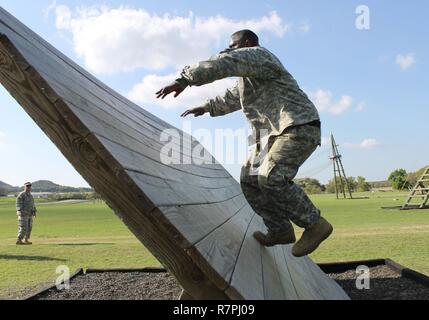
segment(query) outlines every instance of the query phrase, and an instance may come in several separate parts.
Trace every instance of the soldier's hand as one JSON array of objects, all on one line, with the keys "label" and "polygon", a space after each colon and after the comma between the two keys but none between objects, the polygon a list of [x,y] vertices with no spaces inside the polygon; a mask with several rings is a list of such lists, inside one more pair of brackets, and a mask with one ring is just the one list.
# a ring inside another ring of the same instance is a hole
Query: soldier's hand
[{"label": "soldier's hand", "polygon": [[194,114],[194,117],[198,117],[203,115],[208,112],[204,107],[199,107],[191,109],[190,109],[184,112],[181,116],[181,117],[185,117],[189,115],[190,114]]},{"label": "soldier's hand", "polygon": [[159,98],[164,99],[165,97],[173,92],[175,92],[174,98],[175,98],[181,94],[185,89],[179,82],[176,81],[171,84],[167,86],[160,90],[156,93],[158,99]]}]

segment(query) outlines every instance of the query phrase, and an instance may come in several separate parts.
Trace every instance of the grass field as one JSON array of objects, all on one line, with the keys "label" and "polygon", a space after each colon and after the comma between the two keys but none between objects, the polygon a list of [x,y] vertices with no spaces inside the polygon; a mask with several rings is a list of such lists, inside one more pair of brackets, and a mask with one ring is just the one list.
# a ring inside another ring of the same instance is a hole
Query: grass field
[{"label": "grass field", "polygon": [[[57,276],[55,272],[57,266],[66,265],[73,271],[80,267],[110,268],[117,267],[135,268],[160,265],[149,252],[142,246],[107,206],[102,203],[51,204],[42,202],[38,204],[39,215],[35,220],[32,240],[33,246],[15,246],[17,226],[13,199],[0,199],[0,298],[15,298],[53,282]],[[382,210],[382,206],[401,205],[406,194],[387,192],[359,194],[370,199],[348,200],[335,200],[332,195],[318,195],[311,198],[322,211],[325,217],[332,222],[335,228],[334,235],[311,257],[318,262],[335,262],[353,260],[380,258],[390,258],[408,267],[429,275],[429,210],[402,211]]]}]

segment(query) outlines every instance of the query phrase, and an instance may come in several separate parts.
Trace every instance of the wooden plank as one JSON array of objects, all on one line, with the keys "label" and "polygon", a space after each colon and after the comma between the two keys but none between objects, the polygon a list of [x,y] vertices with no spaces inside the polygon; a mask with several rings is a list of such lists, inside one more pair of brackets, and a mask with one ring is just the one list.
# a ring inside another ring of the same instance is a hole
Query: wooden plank
[{"label": "wooden plank", "polygon": [[264,298],[267,300],[282,300],[286,299],[286,294],[282,285],[282,282],[276,262],[273,248],[261,247],[262,265],[262,274],[264,286]]},{"label": "wooden plank", "polygon": [[248,230],[250,222],[254,214],[255,214],[247,203],[237,214],[233,216],[227,221],[205,237],[187,251],[193,257],[197,252],[203,259],[196,260],[197,265],[203,270],[207,270],[206,273],[210,273],[211,267],[219,275],[219,279],[216,283],[217,287],[223,290],[227,289],[236,262],[241,248]]},{"label": "wooden plank", "polygon": [[246,206],[247,202],[242,194],[240,195],[222,202],[207,205],[192,205],[168,207],[159,207],[166,217],[178,230],[183,235],[186,241],[180,244],[185,249],[190,247],[203,239],[203,238],[230,219]]},{"label": "wooden plank", "polygon": [[264,300],[264,287],[262,275],[262,268],[261,247],[253,236],[253,232],[263,229],[263,223],[260,217],[254,214],[241,249],[234,269],[231,278],[229,288],[225,291],[230,298],[235,299]]},{"label": "wooden plank", "polygon": [[343,291],[341,287],[327,275],[306,255],[304,258],[306,264],[312,275],[314,280],[318,285],[319,290],[323,299],[328,300],[348,300],[350,299],[347,294]]},{"label": "wooden plank", "polygon": [[[199,164],[205,159],[187,152],[179,144],[174,148],[175,152],[170,155],[170,142],[162,142],[155,140],[149,139],[138,131],[124,123],[120,122],[114,117],[109,114],[100,113],[97,118],[93,113],[87,112],[90,107],[87,104],[80,108],[73,103],[66,101],[70,108],[93,133],[107,138],[132,150],[142,150],[146,156],[160,163],[163,155],[166,159],[170,159],[176,163],[191,164],[195,164],[201,167],[212,170],[225,170],[218,164]],[[166,144],[168,148],[164,147]]]},{"label": "wooden plank", "polygon": [[154,160],[139,152],[120,145],[104,137],[96,135],[99,139],[111,153],[123,166],[138,171],[144,169],[144,172],[149,172],[161,177],[164,174],[175,173],[178,171],[186,174],[190,178],[194,176],[210,179],[211,178],[231,178],[231,175],[227,171],[213,170],[197,166],[181,164],[183,165],[177,165],[173,164],[169,165]]},{"label": "wooden plank", "polygon": [[292,277],[292,281],[295,288],[298,296],[300,300],[318,300],[323,299],[320,293],[319,289],[312,276],[308,267],[305,262],[305,258],[297,258],[292,255],[291,251],[292,245],[286,245],[282,247],[283,251],[288,268]]},{"label": "wooden plank", "polygon": [[194,187],[188,185],[185,190],[183,184],[179,185],[183,188],[181,189],[171,187],[168,182],[165,182],[166,186],[157,186],[142,180],[142,175],[135,174],[135,172],[127,170],[126,172],[148,197],[154,202],[155,206],[160,207],[183,205],[208,204],[212,204],[224,201],[238,196],[242,194],[242,192],[236,184],[228,187],[216,189],[206,189]]},{"label": "wooden plank", "polygon": [[280,277],[285,296],[285,300],[296,300],[299,298],[292,280],[292,276],[286,262],[284,254],[281,246],[274,246],[274,256]]},{"label": "wooden plank", "polygon": [[35,70],[30,68],[25,71],[19,68],[27,62],[13,46],[6,37],[0,35],[0,81],[5,87],[24,108],[58,147],[65,156],[82,175],[103,197],[114,211],[130,229],[168,270],[174,275],[185,289],[195,297],[205,297],[209,292],[211,297],[226,298],[224,294],[215,287],[195,265],[187,254],[179,249],[173,238],[162,232],[160,228],[165,221],[158,219],[154,221],[149,214],[153,207],[151,202],[121,169],[119,165],[93,135],[82,136],[80,130],[83,126],[78,119],[71,114],[65,116],[59,106],[67,107],[59,101],[54,104],[46,98],[44,91],[49,87]]},{"label": "wooden plank", "polygon": [[131,171],[137,179],[141,180],[147,183],[158,185],[154,180],[159,180],[159,184],[163,186],[169,185],[171,187],[174,185],[175,188],[179,188],[186,189],[187,186],[200,188],[205,189],[217,189],[226,188],[234,186],[239,189],[240,185],[232,178],[205,179],[198,177],[191,177],[189,180],[189,174],[180,172],[174,176],[165,176],[159,177],[150,173],[145,173],[138,171],[128,170],[131,175]]},{"label": "wooden plank", "polygon": [[59,94],[64,97],[64,100],[73,107],[79,108],[78,112],[82,112],[89,113],[94,118],[106,123],[124,133],[130,136],[134,136],[147,144],[156,151],[160,151],[164,147],[167,142],[161,142],[161,134],[167,130],[173,130],[174,133],[178,133],[180,139],[174,139],[168,144],[176,146],[181,155],[193,155],[196,159],[201,160],[211,159],[215,165],[211,165],[206,167],[219,170],[223,169],[212,155],[207,152],[207,158],[202,158],[201,156],[193,154],[193,150],[202,145],[195,139],[191,140],[187,134],[172,127],[167,127],[162,130],[153,130],[145,124],[143,120],[127,116],[123,111],[119,111],[103,101],[92,95],[92,93],[82,94],[82,91],[87,89],[81,88],[80,95],[72,90],[79,91],[79,88],[72,88],[71,83],[67,86],[64,84],[59,84],[58,81],[66,83],[63,77],[58,76],[60,80],[55,80],[51,77],[49,82],[52,88]]}]

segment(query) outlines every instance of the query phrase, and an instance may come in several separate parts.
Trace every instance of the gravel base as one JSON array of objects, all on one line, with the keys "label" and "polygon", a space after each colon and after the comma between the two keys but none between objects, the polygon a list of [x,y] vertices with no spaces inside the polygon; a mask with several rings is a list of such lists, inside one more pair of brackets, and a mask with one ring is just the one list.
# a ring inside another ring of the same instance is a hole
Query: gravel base
[{"label": "gravel base", "polygon": [[71,280],[69,290],[58,291],[57,289],[52,289],[41,295],[37,296],[36,300],[173,300],[177,299],[181,292],[181,289],[175,279],[167,273],[123,272],[106,272],[102,273],[90,273],[79,276]]},{"label": "gravel base", "polygon": [[[36,300],[176,300],[181,293],[181,289],[175,279],[167,273],[124,272],[105,272],[103,273],[90,273],[76,277],[71,281],[69,290],[60,291],[52,289],[36,298]],[[329,276],[337,281],[344,289],[352,300],[429,300],[429,288],[422,285],[412,280],[403,277],[386,266],[378,266],[370,269],[370,274],[371,278],[369,290],[360,290],[356,289],[356,275],[355,270],[334,274],[329,274]]]},{"label": "gravel base", "polygon": [[352,300],[429,300],[429,288],[419,283],[407,278],[403,278],[400,274],[394,271],[387,266],[378,266],[376,267],[370,268],[370,289],[366,290],[358,290],[356,287],[356,271],[354,270],[336,274],[329,274],[330,277],[336,280],[339,285],[345,290]]}]

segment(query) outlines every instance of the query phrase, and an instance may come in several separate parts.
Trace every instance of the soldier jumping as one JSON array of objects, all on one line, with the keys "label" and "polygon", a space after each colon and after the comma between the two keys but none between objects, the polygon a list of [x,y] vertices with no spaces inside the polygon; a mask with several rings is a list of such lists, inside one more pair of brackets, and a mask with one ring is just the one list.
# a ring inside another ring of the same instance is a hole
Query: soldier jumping
[{"label": "soldier jumping", "polygon": [[[185,67],[179,79],[157,92],[157,98],[163,98],[174,92],[176,98],[189,86],[201,86],[228,77],[239,77],[239,82],[224,95],[210,100],[202,106],[188,110],[182,114],[182,118],[192,114],[197,117],[209,112],[212,117],[220,116],[240,110],[244,111],[256,138],[256,147],[242,170],[240,180],[243,192],[247,200],[257,214],[262,217],[268,230],[267,235],[259,231],[254,233],[254,237],[264,246],[295,243],[292,249],[293,256],[301,257],[311,253],[326,239],[331,235],[333,228],[323,217],[302,189],[293,181],[300,167],[321,143],[321,126],[318,112],[314,105],[300,88],[295,80],[274,54],[259,45],[259,40],[256,34],[249,30],[242,30],[232,34],[229,48],[193,67]],[[297,243],[291,221],[298,226],[305,229],[301,238]],[[261,132],[267,132],[267,145],[262,145]]]}]

